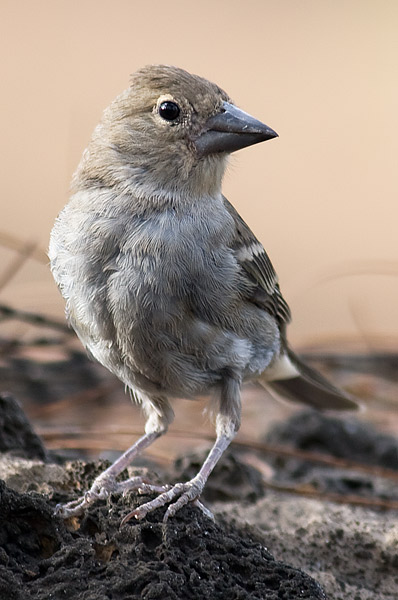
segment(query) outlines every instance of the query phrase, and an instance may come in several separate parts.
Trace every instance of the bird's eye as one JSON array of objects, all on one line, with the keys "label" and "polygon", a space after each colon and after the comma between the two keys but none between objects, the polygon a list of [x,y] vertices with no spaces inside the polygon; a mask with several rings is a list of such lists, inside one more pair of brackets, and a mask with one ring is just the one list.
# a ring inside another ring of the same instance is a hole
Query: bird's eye
[{"label": "bird's eye", "polygon": [[164,119],[168,121],[172,121],[178,118],[179,114],[180,114],[180,110],[179,106],[175,103],[170,101],[165,101],[160,104],[159,109],[159,115]]}]

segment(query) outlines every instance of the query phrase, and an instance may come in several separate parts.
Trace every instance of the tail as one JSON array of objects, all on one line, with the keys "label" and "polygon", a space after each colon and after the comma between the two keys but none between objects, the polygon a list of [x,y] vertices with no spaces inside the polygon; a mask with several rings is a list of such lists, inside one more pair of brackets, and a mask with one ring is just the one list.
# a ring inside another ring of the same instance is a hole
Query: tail
[{"label": "tail", "polygon": [[292,350],[286,348],[284,353],[259,377],[258,382],[265,387],[274,389],[281,396],[293,401],[303,403],[319,410],[355,410],[359,408],[359,404],[347,394],[330,383],[326,378],[299,359]]}]

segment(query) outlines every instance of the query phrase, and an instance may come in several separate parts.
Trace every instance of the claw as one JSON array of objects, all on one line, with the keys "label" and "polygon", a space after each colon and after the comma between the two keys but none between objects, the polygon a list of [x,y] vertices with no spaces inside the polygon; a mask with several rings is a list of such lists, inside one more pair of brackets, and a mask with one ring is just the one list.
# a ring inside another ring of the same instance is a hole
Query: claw
[{"label": "claw", "polygon": [[218,460],[233,438],[234,433],[218,435],[217,439],[199,472],[193,479],[186,483],[178,483],[173,486],[161,486],[149,484],[143,477],[133,477],[121,483],[116,483],[115,478],[131,461],[134,456],[140,452],[157,438],[160,433],[153,432],[144,435],[102,474],[94,482],[91,488],[83,497],[64,505],[58,505],[55,512],[65,519],[74,516],[78,516],[91,504],[96,500],[106,498],[113,492],[124,494],[131,490],[136,490],[140,493],[156,492],[160,495],[153,500],[144,504],[128,514],[122,520],[121,525],[125,525],[131,518],[142,519],[151,511],[169,504],[163,519],[164,523],[181,508],[190,502],[195,503],[209,519],[214,519],[212,514],[198,499],[203,490],[206,481],[216,464]]},{"label": "claw", "polygon": [[65,504],[58,504],[55,509],[54,513],[64,519],[67,519],[73,516],[80,516],[84,511],[88,507],[98,500],[102,500],[106,499],[113,493],[121,493],[125,495],[130,491],[137,490],[148,487],[148,491],[164,491],[164,486],[153,486],[149,484],[147,479],[137,476],[119,483],[117,483],[113,477],[105,477],[101,474],[93,483],[90,490],[86,491],[84,495],[77,499]]},{"label": "claw", "polygon": [[[208,518],[215,520],[212,514],[198,499],[204,487],[204,483],[201,478],[197,477],[186,483],[178,483],[173,486],[161,486],[167,489],[156,498],[138,507],[126,515],[121,522],[121,527],[133,518],[140,520],[144,518],[148,513],[171,502],[170,506],[167,509],[163,518],[163,522],[167,522],[167,520],[175,515],[177,511],[190,502],[194,502],[204,513]],[[148,491],[155,491],[156,486],[148,486]]]},{"label": "claw", "polygon": [[82,498],[67,504],[57,504],[54,510],[54,514],[59,517],[63,519],[67,519],[73,516],[80,516],[84,511],[84,506],[82,506]]},{"label": "claw", "polygon": [[215,520],[215,518],[212,512],[198,499],[197,499],[193,501],[193,504],[202,511],[205,516],[209,519],[214,522]]}]

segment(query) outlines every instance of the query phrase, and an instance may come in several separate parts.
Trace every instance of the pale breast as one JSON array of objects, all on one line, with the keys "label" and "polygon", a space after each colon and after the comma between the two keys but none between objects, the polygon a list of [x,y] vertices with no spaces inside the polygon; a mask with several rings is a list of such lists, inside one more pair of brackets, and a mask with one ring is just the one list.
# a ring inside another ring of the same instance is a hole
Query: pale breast
[{"label": "pale breast", "polygon": [[73,201],[60,215],[51,236],[50,255],[53,274],[66,300],[70,320],[83,342],[94,356],[127,384],[149,391],[156,390],[171,396],[192,396],[202,392],[219,381],[225,369],[233,369],[243,374],[260,370],[272,359],[279,341],[276,327],[263,311],[245,301],[239,265],[230,247],[235,225],[219,199],[208,199],[194,208],[171,207],[149,214],[137,214],[123,206],[76,214]]}]

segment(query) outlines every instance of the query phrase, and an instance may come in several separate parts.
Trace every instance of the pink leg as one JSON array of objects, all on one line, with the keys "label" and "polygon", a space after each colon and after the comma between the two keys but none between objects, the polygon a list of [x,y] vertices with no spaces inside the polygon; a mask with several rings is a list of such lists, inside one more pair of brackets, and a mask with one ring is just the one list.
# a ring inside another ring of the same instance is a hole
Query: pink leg
[{"label": "pink leg", "polygon": [[[131,512],[123,519],[121,525],[126,524],[131,518],[142,519],[150,512],[178,498],[178,499],[169,506],[162,521],[166,522],[168,518],[174,516],[178,510],[189,502],[196,501],[202,492],[208,478],[223,453],[231,442],[235,434],[231,432],[229,435],[220,435],[217,439],[204,463],[196,476],[188,482],[175,484],[172,488],[162,493],[155,499],[142,505]],[[210,517],[212,516],[209,510],[204,507],[198,502],[199,507]],[[157,491],[150,486],[143,486],[143,491]]]},{"label": "pink leg", "polygon": [[110,493],[126,492],[127,490],[138,489],[147,483],[142,477],[134,477],[123,482],[116,482],[116,478],[133,460],[138,455],[164,432],[151,432],[144,435],[140,438],[124,453],[108,468],[95,479],[90,489],[81,497],[64,505],[58,504],[55,510],[56,514],[63,518],[67,518],[80,515],[90,505],[96,500],[107,498]]},{"label": "pink leg", "polygon": [[[204,507],[198,500],[208,478],[220,458],[233,439],[239,427],[241,410],[240,395],[240,378],[231,372],[227,374],[222,384],[216,412],[216,428],[217,438],[209,454],[197,475],[187,483],[178,483],[166,490],[153,500],[144,504],[128,514],[122,521],[122,525],[128,522],[131,518],[142,519],[150,512],[168,503],[173,502],[166,511],[163,519],[164,523],[181,508],[189,502],[195,502],[208,516],[212,516],[209,510]],[[151,491],[149,486],[145,486],[145,491]]]}]

